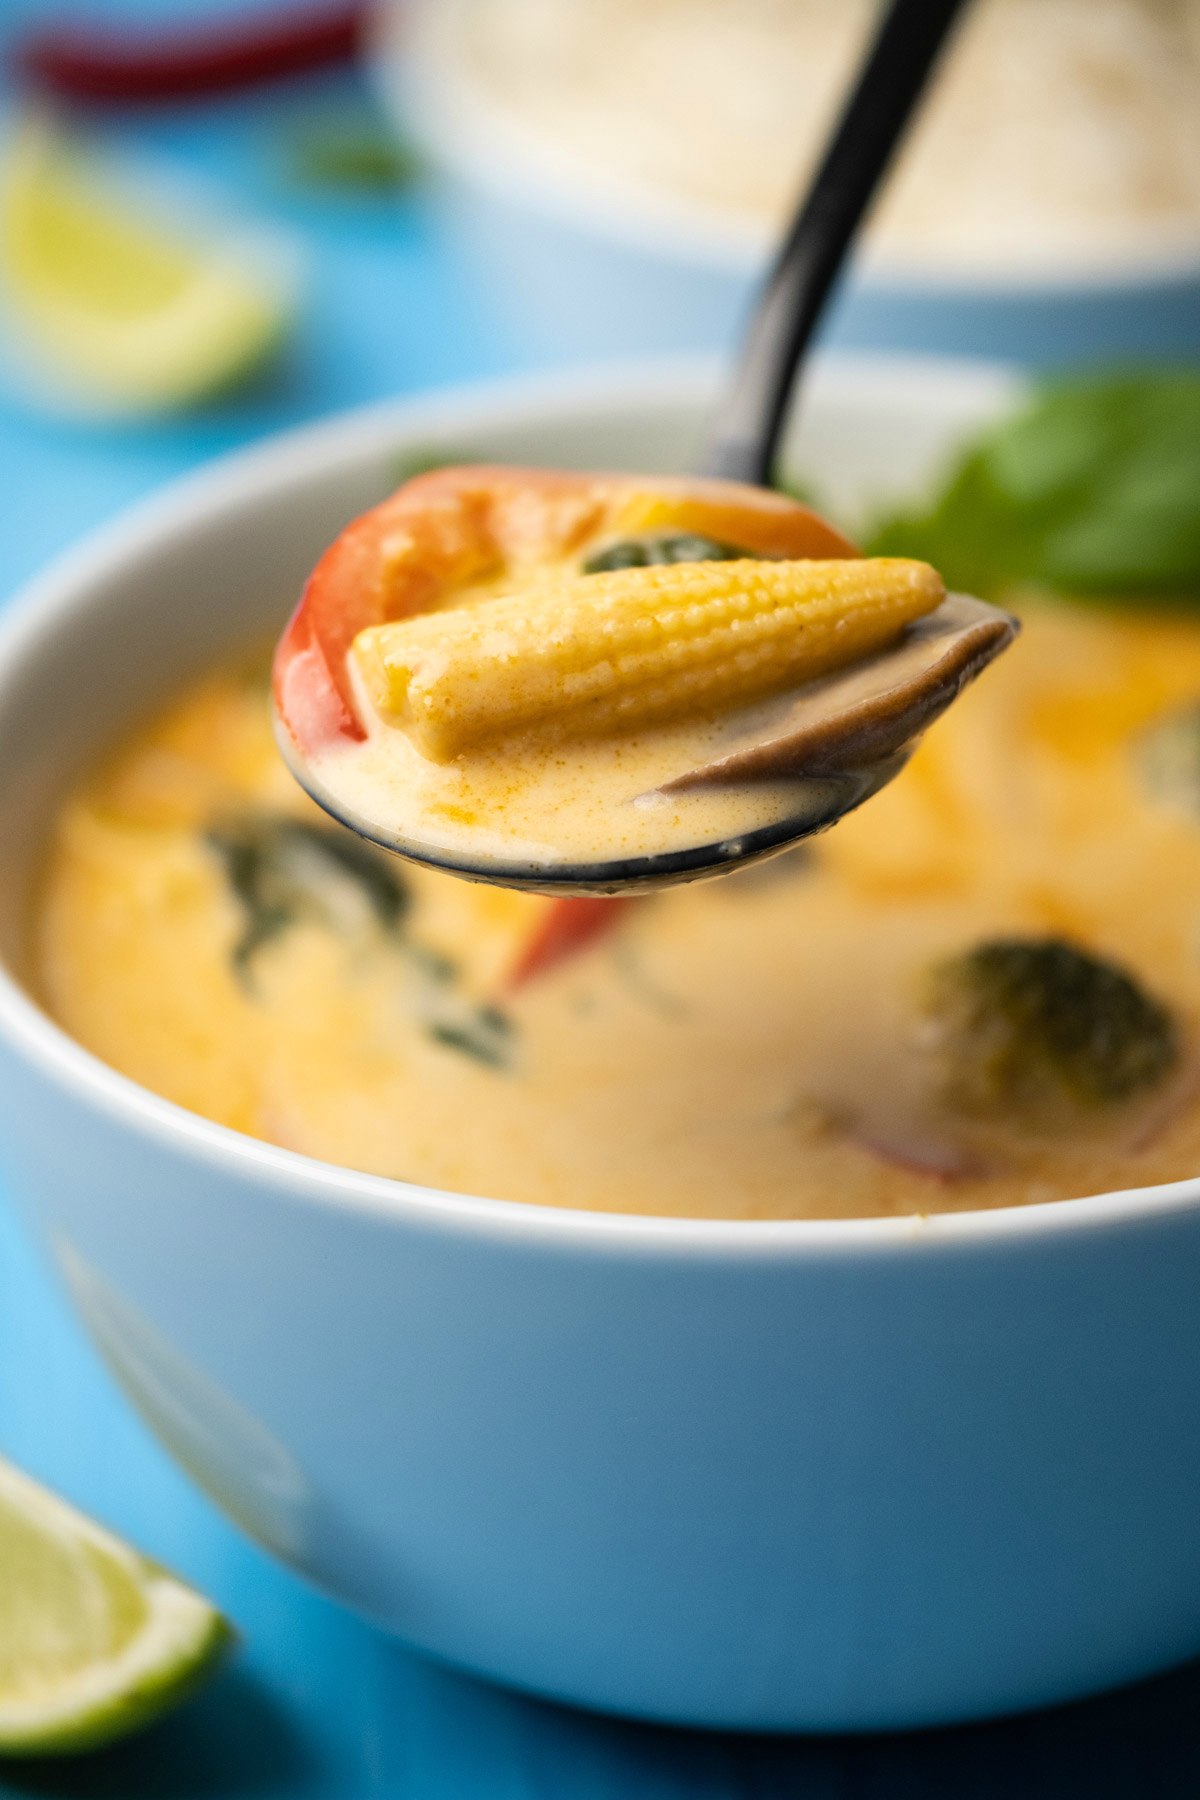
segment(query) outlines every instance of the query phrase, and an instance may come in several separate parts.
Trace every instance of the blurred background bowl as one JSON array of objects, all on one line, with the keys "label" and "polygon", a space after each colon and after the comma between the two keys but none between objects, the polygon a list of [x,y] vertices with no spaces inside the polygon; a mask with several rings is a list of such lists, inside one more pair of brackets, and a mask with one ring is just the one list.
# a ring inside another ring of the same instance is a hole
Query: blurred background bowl
[{"label": "blurred background bowl", "polygon": [[[1144,8],[1134,0],[1103,0],[1102,17],[1078,0],[1055,0],[1056,18],[1022,0],[983,0],[949,53],[940,81],[854,273],[830,315],[825,341],[1051,364],[1090,358],[1200,353],[1200,163],[1189,157],[1194,90],[1168,91],[1166,63],[1200,62],[1200,7]],[[779,64],[794,81],[802,154],[764,129],[757,150],[777,165],[750,207],[706,195],[710,174],[738,136],[730,109],[715,136],[692,142],[695,180],[664,164],[662,144],[622,151],[622,140],[635,134],[661,43],[648,40],[640,76],[632,56],[628,98],[601,72],[563,125],[573,65],[586,41],[566,22],[598,10],[622,20],[637,51],[636,11],[660,37],[670,4],[638,9],[616,0],[576,0],[552,17],[542,0],[381,0],[374,29],[380,91],[431,160],[445,209],[524,353],[586,356],[724,346],[736,331],[769,251],[780,198],[796,189],[848,68],[856,9],[807,0],[823,25],[823,65],[804,80],[794,41],[779,40]],[[745,102],[763,83],[764,67],[741,66]],[[1063,167],[1056,198],[1039,205],[1050,165]],[[711,55],[743,53],[753,34],[710,46]],[[712,5],[692,12],[693,32],[714,31]],[[663,128],[674,142],[688,118],[679,112]],[[546,109],[537,97],[557,81],[563,91]],[[774,0],[755,0],[766,33]],[[964,171],[964,150],[980,142],[982,151]],[[996,54],[1015,33],[1011,63]],[[1030,109],[1041,106],[1039,129],[1030,130]],[[492,36],[474,41],[482,15]],[[1023,168],[1014,171],[1015,146],[1024,145]],[[685,87],[701,65],[679,70]]]}]

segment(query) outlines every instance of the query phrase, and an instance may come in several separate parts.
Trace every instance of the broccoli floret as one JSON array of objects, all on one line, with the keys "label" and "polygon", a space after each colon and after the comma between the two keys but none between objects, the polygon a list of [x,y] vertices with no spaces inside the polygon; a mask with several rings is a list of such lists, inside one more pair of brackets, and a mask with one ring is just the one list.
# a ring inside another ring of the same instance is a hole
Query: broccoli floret
[{"label": "broccoli floret", "polygon": [[753,552],[692,533],[652,534],[616,541],[596,552],[585,560],[582,566],[584,574],[593,574],[628,568],[656,565],[744,559],[754,556]]},{"label": "broccoli floret", "polygon": [[1167,713],[1143,732],[1136,742],[1137,765],[1144,784],[1153,797],[1200,820],[1200,701]]},{"label": "broccoli floret", "polygon": [[1056,938],[991,940],[930,970],[922,1003],[930,1043],[940,1065],[945,1096],[958,1110],[977,1115],[1005,1113],[1032,1123],[1051,1124],[1074,1115],[1118,1106],[1160,1084],[1180,1060],[1179,1032],[1172,1015],[1120,967]]}]

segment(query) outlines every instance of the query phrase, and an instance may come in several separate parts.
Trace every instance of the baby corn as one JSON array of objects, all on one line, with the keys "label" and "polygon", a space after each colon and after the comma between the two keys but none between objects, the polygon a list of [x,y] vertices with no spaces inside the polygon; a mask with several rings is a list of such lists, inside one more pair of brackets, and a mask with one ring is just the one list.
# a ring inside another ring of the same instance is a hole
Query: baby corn
[{"label": "baby corn", "polygon": [[422,753],[437,762],[504,735],[551,726],[566,739],[607,735],[689,715],[711,715],[863,658],[895,638],[906,624],[935,608],[945,596],[937,572],[920,561],[881,559],[713,562],[634,568],[539,585],[522,592],[364,630],[352,649],[371,704],[384,719],[407,730]]}]

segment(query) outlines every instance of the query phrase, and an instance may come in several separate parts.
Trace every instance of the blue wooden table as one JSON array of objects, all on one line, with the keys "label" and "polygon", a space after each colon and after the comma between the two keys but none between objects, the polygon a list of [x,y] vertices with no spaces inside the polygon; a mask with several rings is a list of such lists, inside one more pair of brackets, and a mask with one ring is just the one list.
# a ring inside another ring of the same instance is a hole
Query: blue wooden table
[{"label": "blue wooden table", "polygon": [[[415,1658],[315,1595],[243,1540],[170,1465],[107,1379],[0,1195],[0,1449],[211,1593],[239,1625],[245,1643],[225,1674],[188,1709],[128,1746],[70,1764],[0,1769],[0,1795],[111,1796],[116,1800],[358,1800],[383,1795],[415,1800],[758,1800],[771,1796],[971,1800],[1194,1796],[1200,1789],[1200,1672],[1185,1671],[1132,1694],[1003,1727],[864,1742],[724,1739],[649,1729],[585,1717],[495,1691]],[[103,130],[144,145],[296,233],[309,264],[300,325],[281,365],[252,389],[196,415],[121,430],[55,420],[0,394],[0,592],[7,593],[54,552],[142,492],[219,450],[350,403],[520,366],[521,358],[458,263],[427,200],[324,196],[298,184],[288,167],[288,136],[306,117],[362,104],[353,81],[342,76],[202,109],[104,123]],[[34,9],[0,0],[0,29],[11,29]],[[139,0],[141,17],[164,16],[167,0]]]}]

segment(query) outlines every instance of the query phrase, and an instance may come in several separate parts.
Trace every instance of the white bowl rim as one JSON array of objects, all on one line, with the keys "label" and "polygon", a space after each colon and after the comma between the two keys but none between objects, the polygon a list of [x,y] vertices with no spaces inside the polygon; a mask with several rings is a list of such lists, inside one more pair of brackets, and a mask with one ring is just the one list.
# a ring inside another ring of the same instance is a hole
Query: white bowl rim
[{"label": "white bowl rim", "polygon": [[[404,127],[415,133],[456,179],[507,202],[529,205],[559,223],[641,252],[740,275],[764,274],[775,240],[769,226],[670,193],[650,183],[584,166],[576,159],[555,163],[551,146],[525,130],[496,97],[482,92],[440,54],[448,34],[440,23],[432,47],[410,29],[406,7],[382,5],[372,13],[373,65],[377,87]],[[1121,251],[1079,249],[1065,259],[1048,251],[984,262],[957,262],[865,242],[854,258],[854,271],[868,292],[900,297],[1017,300],[1046,297],[1119,296],[1149,287],[1185,285],[1200,281],[1200,233],[1162,231]]]},{"label": "white bowl rim", "polygon": [[[1106,1229],[1200,1207],[1200,1177],[1156,1186],[1015,1207],[868,1218],[756,1220],[692,1218],[553,1207],[452,1192],[341,1167],[249,1137],[155,1094],[84,1049],[39,1006],[7,967],[0,963],[0,1036],[86,1106],[166,1146],[318,1207],[405,1222],[409,1227],[556,1248],[575,1245],[618,1256],[779,1261],[866,1257],[1037,1239],[1050,1232]],[[339,450],[394,450],[397,434],[453,438],[473,424],[500,424],[515,412],[547,421],[586,405],[624,410],[635,393],[653,405],[692,399],[713,376],[713,360],[690,357],[610,364],[586,370],[511,377],[362,406],[224,455],[158,490],[67,550],[7,603],[0,618],[0,705],[9,668],[78,606],[95,574],[137,555],[176,526],[218,511],[253,486],[285,485]],[[844,387],[877,390],[883,381],[927,392],[931,381],[998,402],[1020,386],[1011,369],[974,361],[903,356],[826,356],[822,366]]]}]

